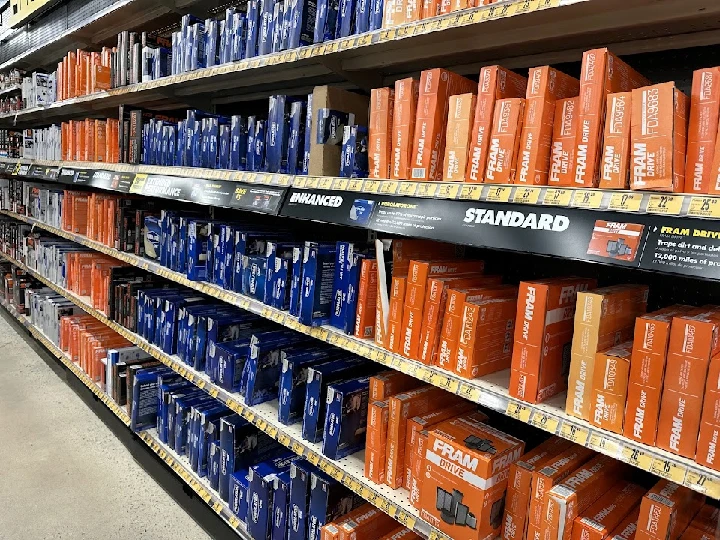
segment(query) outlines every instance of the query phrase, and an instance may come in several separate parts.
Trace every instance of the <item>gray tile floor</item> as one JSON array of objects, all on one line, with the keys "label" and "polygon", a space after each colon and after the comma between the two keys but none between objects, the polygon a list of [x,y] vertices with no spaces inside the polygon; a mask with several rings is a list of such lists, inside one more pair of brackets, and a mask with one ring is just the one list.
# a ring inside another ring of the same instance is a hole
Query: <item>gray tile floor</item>
[{"label": "gray tile floor", "polygon": [[80,398],[45,362],[6,319],[8,315],[0,314],[0,540],[78,539],[103,539],[203,540],[210,538],[197,524],[137,463],[127,449]]}]

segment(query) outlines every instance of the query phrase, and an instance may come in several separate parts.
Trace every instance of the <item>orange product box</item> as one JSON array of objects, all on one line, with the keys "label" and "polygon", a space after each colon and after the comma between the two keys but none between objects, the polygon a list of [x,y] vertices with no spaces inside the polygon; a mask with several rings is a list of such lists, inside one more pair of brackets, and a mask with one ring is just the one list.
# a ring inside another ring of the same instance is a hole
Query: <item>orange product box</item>
[{"label": "orange product box", "polygon": [[94,148],[95,154],[92,161],[98,162],[102,162],[106,161],[106,155],[107,151],[106,147],[107,141],[106,135],[107,123],[103,120],[95,119],[95,126],[94,130],[95,134]]},{"label": "orange product box", "polygon": [[632,92],[622,92],[608,95],[607,100],[602,159],[599,187],[605,189],[627,189],[629,185],[632,96]]},{"label": "orange product box", "polygon": [[57,63],[57,69],[55,73],[56,75],[56,93],[57,101],[61,101],[65,99],[63,93],[63,82],[62,77],[63,73],[63,65],[62,61]]},{"label": "orange product box", "polygon": [[410,260],[404,306],[416,309],[423,309],[428,289],[428,280],[433,278],[459,276],[470,274],[481,275],[485,265],[484,261],[478,260],[449,259],[445,260]]},{"label": "orange product box", "polygon": [[423,19],[431,18],[440,14],[441,4],[441,0],[424,0],[423,3],[421,17]]},{"label": "orange product box", "polygon": [[476,105],[470,143],[465,181],[480,183],[484,180],[494,116],[496,101],[508,98],[525,98],[527,86],[527,78],[497,65],[483,67],[480,72]]},{"label": "orange product box", "polygon": [[424,414],[432,410],[446,407],[459,402],[462,398],[434,386],[425,386],[389,398],[389,420],[387,436],[387,442],[386,483],[395,489],[404,485],[405,462],[404,453],[408,419]]},{"label": "orange product box", "polygon": [[446,144],[444,157],[443,176],[443,181],[466,181],[466,169],[468,158],[468,152],[476,105],[476,95],[471,93],[450,96],[449,105],[449,115],[446,134]]},{"label": "orange product box", "polygon": [[577,294],[597,286],[595,279],[577,278],[570,277],[521,282],[519,288],[509,391],[511,396],[533,403],[541,402],[567,388],[567,376],[570,344],[572,340],[573,326]]},{"label": "orange product box", "polygon": [[85,119],[85,141],[83,151],[83,161],[92,161],[94,157],[95,151],[95,121],[92,119]]},{"label": "orange product box", "polygon": [[606,49],[606,48],[586,51],[583,55],[580,83],[580,109],[576,157],[577,161],[575,180],[575,186],[597,187],[600,167],[599,159],[602,153],[602,137],[606,115],[607,96],[612,93],[627,92],[651,84],[648,80]]},{"label": "orange product box", "polygon": [[704,504],[690,523],[683,536],[684,539],[688,534],[694,534],[696,538],[701,538],[702,533],[706,535],[708,540],[717,538],[718,531],[720,531],[720,509],[709,504]]},{"label": "orange product box", "polygon": [[76,52],[69,51],[68,55],[67,66],[67,95],[70,99],[78,96],[76,85],[77,77],[77,56]]},{"label": "orange product box", "polygon": [[362,540],[370,538],[374,538],[388,533],[395,529],[397,525],[397,521],[392,517],[380,509],[371,505],[367,505],[370,506],[364,512],[354,515],[339,526],[340,533],[339,540]]},{"label": "orange product box", "polygon": [[403,308],[407,281],[407,277],[393,277],[391,284],[391,292],[389,302],[388,332],[386,348],[393,352],[400,353],[402,345],[402,326]]},{"label": "orange product box", "polygon": [[340,526],[355,516],[360,515],[373,507],[368,503],[366,503],[337,518],[332,522],[326,524],[320,528],[320,540],[340,540]]},{"label": "orange product box", "polygon": [[[407,489],[411,489],[413,456],[413,452],[416,448],[419,435],[420,432],[430,430],[435,425],[443,421],[469,413],[474,409],[476,409],[476,405],[468,401],[462,401],[445,408],[435,410],[422,415],[416,416],[407,420],[407,427],[405,453],[405,470],[404,485]],[[487,422],[488,416],[478,411],[474,415],[475,417],[482,415],[481,421]]]},{"label": "orange product box", "polygon": [[565,479],[591,459],[597,455],[593,450],[577,445],[573,445],[532,474],[531,495],[529,517],[529,526],[535,527],[539,531],[542,526],[543,518],[543,507],[545,503],[545,496],[554,486],[559,484]]},{"label": "orange product box", "polygon": [[88,71],[89,66],[88,63],[90,53],[83,50],[77,50],[77,61],[75,73],[76,75],[75,88],[77,96],[81,96],[86,94],[87,87]]},{"label": "orange product box", "polygon": [[675,317],[672,322],[668,350],[668,355],[656,437],[656,446],[691,459],[695,457],[705,389],[710,361],[720,350],[718,335],[720,324],[720,312],[715,311],[692,316]]},{"label": "orange product box", "polygon": [[95,93],[108,90],[112,88],[111,83],[111,67],[97,64],[92,67],[91,78],[91,92]]},{"label": "orange product box", "polygon": [[631,356],[632,352],[632,342],[627,342],[596,354],[593,378],[594,384],[591,393],[591,401],[590,422],[594,425],[615,433],[622,434]]},{"label": "orange product box", "polygon": [[389,0],[384,6],[383,27],[386,28],[420,20],[422,12],[422,4],[416,0]]},{"label": "orange product box", "polygon": [[632,123],[631,127],[633,168],[630,188],[636,190],[651,190],[671,192],[683,192],[685,187],[685,164],[687,136],[687,127],[689,99],[670,82],[638,89],[632,91]]},{"label": "orange product box", "polygon": [[363,259],[361,264],[354,332],[354,336],[360,338],[374,338],[375,328],[375,322],[377,299],[377,259]]},{"label": "orange product box", "polygon": [[647,491],[643,487],[624,481],[620,481],[575,519],[572,531],[572,540],[603,540],[618,526],[622,523],[625,518],[638,507],[642,498]]},{"label": "orange product box", "polygon": [[69,124],[66,122],[61,122],[61,160],[69,160],[69,151],[68,147],[69,139]]},{"label": "orange product box", "polygon": [[112,163],[117,163],[119,160],[119,144],[118,140],[119,134],[119,120],[110,118],[107,121],[107,154],[106,161]]},{"label": "orange product box", "polygon": [[580,81],[548,66],[531,69],[529,73],[523,123],[519,143],[516,183],[547,186],[550,166],[550,158],[556,100],[570,98],[578,96]]},{"label": "orange product box", "polygon": [[428,430],[423,430],[418,433],[412,449],[412,453],[410,457],[410,464],[412,473],[410,482],[409,495],[409,499],[414,508],[419,509],[420,497],[420,491],[423,481],[425,468],[426,468],[425,456],[429,434]]},{"label": "orange product box", "polygon": [[78,234],[85,235],[87,231],[88,215],[88,198],[85,193],[84,195],[75,194],[72,199],[72,214],[71,231]]},{"label": "orange product box", "polygon": [[392,139],[392,130],[395,89],[387,88],[371,89],[370,120],[368,140],[369,148],[368,156],[369,166],[369,178],[380,179],[390,179]]},{"label": "orange product box", "polygon": [[686,180],[685,192],[707,194],[715,183],[717,168],[715,164],[720,165],[720,159],[716,159],[716,145],[720,112],[720,67],[696,70],[693,75],[690,105],[685,176]]},{"label": "orange product box", "polygon": [[465,303],[475,303],[494,298],[517,298],[517,287],[512,285],[493,286],[465,289],[449,290],[438,348],[438,354],[433,363],[451,371],[455,362],[460,333],[462,327]]},{"label": "orange product box", "polygon": [[426,453],[426,465],[425,478],[420,489],[420,517],[456,540],[479,540],[499,535],[502,521],[502,511],[510,465],[520,458],[524,449],[524,442],[482,423],[463,418],[459,418],[441,423],[430,431]]},{"label": "orange product box", "polygon": [[662,390],[665,371],[670,330],[673,317],[687,310],[689,306],[673,306],[668,308],[637,317],[635,324],[632,355],[631,360],[623,434],[627,438],[653,446],[655,442]]},{"label": "orange product box", "polygon": [[407,78],[396,81],[391,141],[392,154],[391,158],[391,178],[395,180],[406,180],[411,178],[411,165],[416,115],[419,91],[419,81],[412,78]]},{"label": "orange product box", "polygon": [[568,440],[553,436],[522,456],[519,460],[510,466],[509,473],[508,487],[502,525],[501,537],[505,540],[521,540],[527,538],[526,533],[529,520],[529,509],[531,498],[533,473],[541,468],[572,445]]},{"label": "orange product box", "polygon": [[578,115],[579,97],[574,97],[556,100],[553,126],[550,170],[548,180],[548,185],[565,186],[573,185],[575,170],[575,147],[578,121]]},{"label": "orange product box", "polygon": [[590,242],[588,246],[587,254],[613,259],[629,261],[634,261],[637,256],[641,241],[644,229],[644,225],[632,223],[628,223],[600,220],[596,220]]},{"label": "orange product box", "polygon": [[636,540],[646,540],[677,539],[686,529],[705,501],[705,496],[687,488],[663,479],[658,482],[643,498],[641,503],[637,525]]},{"label": "orange product box", "polygon": [[590,416],[595,356],[597,352],[631,339],[634,331],[635,318],[646,312],[647,304],[648,287],[644,285],[623,284],[578,293],[573,332],[566,413],[589,421]]},{"label": "orange product box", "polygon": [[720,470],[720,460],[717,455],[717,444],[720,434],[720,355],[715,355],[710,361],[702,411],[695,461],[715,470]]},{"label": "orange product box", "polygon": [[440,180],[442,176],[442,160],[445,150],[446,136],[445,129],[448,117],[449,99],[451,95],[471,93],[476,87],[476,83],[464,77],[443,69],[437,68],[423,71],[421,75],[413,143],[411,176],[413,180]]},{"label": "orange product box", "polygon": [[637,525],[639,514],[639,507],[637,507],[607,536],[607,540],[634,540],[637,529]]},{"label": "orange product box", "polygon": [[463,256],[462,249],[460,246],[428,240],[416,239],[394,239],[392,242],[393,266],[392,272],[394,276],[407,276],[409,269],[411,260],[426,259],[437,259],[435,260],[458,258]]},{"label": "orange product box", "polygon": [[381,537],[379,540],[419,540],[421,537],[416,534],[416,533],[405,527],[400,527],[395,529],[389,533]]},{"label": "orange product box", "polygon": [[521,98],[509,98],[496,101],[491,133],[484,179],[484,183],[498,183],[503,184],[514,183],[516,174],[520,138],[524,116],[525,100]]},{"label": "orange product box", "polygon": [[86,125],[84,121],[75,121],[74,124],[75,131],[74,136],[74,153],[76,161],[83,161],[84,159],[85,152],[84,148],[85,144],[85,127]]},{"label": "orange product box", "polygon": [[555,538],[559,540],[570,540],[572,533],[574,520],[603,495],[613,486],[627,469],[626,465],[607,456],[597,455],[582,467],[575,471],[560,484],[555,486],[546,493],[543,509],[543,519],[541,527],[541,538]]},{"label": "orange product box", "polygon": [[516,316],[517,303],[515,298],[501,298],[488,300],[476,303],[465,303],[462,326],[457,349],[457,358],[454,369],[457,374],[466,378],[471,379],[509,368],[511,364],[513,328]]},{"label": "orange product box", "polygon": [[376,401],[389,399],[391,396],[417,388],[423,384],[419,379],[394,370],[389,370],[370,377],[370,390],[369,401]]}]

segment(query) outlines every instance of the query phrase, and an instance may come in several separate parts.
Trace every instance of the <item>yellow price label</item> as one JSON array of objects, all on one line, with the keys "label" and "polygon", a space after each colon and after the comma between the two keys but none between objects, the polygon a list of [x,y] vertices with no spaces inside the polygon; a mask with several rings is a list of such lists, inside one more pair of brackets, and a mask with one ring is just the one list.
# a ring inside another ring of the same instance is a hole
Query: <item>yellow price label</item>
[{"label": "yellow price label", "polygon": [[380,188],[381,182],[378,180],[365,180],[363,188],[364,193],[365,192],[374,193],[378,193]]},{"label": "yellow price label", "polygon": [[331,177],[320,177],[319,180],[318,185],[319,189],[323,189],[328,190],[332,189],[333,180],[335,180]]},{"label": "yellow price label", "polygon": [[296,441],[291,442],[291,450],[297,454],[299,455],[303,455],[304,453],[304,448],[302,444]]},{"label": "yellow price label", "polygon": [[618,443],[606,437],[602,433],[593,432],[590,437],[589,445],[591,449],[611,455],[613,457],[618,457],[621,453],[621,448]]},{"label": "yellow price label", "polygon": [[515,192],[513,198],[513,203],[530,204],[537,204],[541,193],[541,188],[537,187],[525,186],[520,186],[515,189]]},{"label": "yellow price label", "polygon": [[582,189],[584,190],[575,190],[572,202],[572,206],[581,208],[592,209],[597,209],[602,206],[603,196],[603,192],[601,191]]},{"label": "yellow price label", "polygon": [[320,178],[316,177],[308,177],[306,181],[305,187],[308,188],[313,189],[317,189],[319,185]]},{"label": "yellow price label", "polygon": [[289,436],[284,433],[279,433],[278,436],[278,440],[281,444],[285,446],[289,446],[291,442],[291,440]]},{"label": "yellow price label", "polygon": [[610,201],[609,208],[610,210],[630,212],[635,212],[639,211],[642,203],[643,197],[642,193],[613,193]]},{"label": "yellow price label", "polygon": [[556,206],[569,206],[571,202],[573,194],[573,191],[569,189],[555,188],[547,188],[542,203],[543,205]]},{"label": "yellow price label", "polygon": [[672,481],[678,484],[684,484],[687,469],[685,466],[674,462],[668,459],[654,458],[651,465],[650,470],[652,473]]},{"label": "yellow price label", "polygon": [[293,187],[300,188],[304,188],[306,184],[307,178],[308,177],[298,176],[294,179],[293,183]]},{"label": "yellow price label", "polygon": [[348,181],[347,188],[345,188],[349,191],[358,192],[362,191],[363,185],[363,180],[361,179],[352,179]]},{"label": "yellow price label", "polygon": [[210,388],[208,392],[213,398],[217,398],[219,393],[217,388],[213,388]]},{"label": "yellow price label", "polygon": [[556,434],[559,426],[560,422],[558,418],[547,414],[537,409],[533,414],[530,420],[530,424],[534,426],[549,432]]},{"label": "yellow price label", "polygon": [[444,183],[440,184],[437,190],[437,197],[445,199],[456,199],[460,191],[461,185],[458,183]]},{"label": "yellow price label", "polygon": [[688,213],[689,216],[698,217],[703,217],[720,218],[720,198],[715,197],[697,196],[691,198]]},{"label": "yellow price label", "polygon": [[703,493],[716,500],[720,499],[720,481],[716,479],[711,478],[706,475],[694,470],[688,470],[685,479],[685,485],[696,491]]},{"label": "yellow price label", "polygon": [[468,383],[462,382],[458,391],[458,394],[467,399],[473,402],[479,402],[482,392],[479,388],[472,385]]},{"label": "yellow price label", "polygon": [[685,196],[677,195],[653,194],[649,196],[647,207],[647,213],[670,215],[679,215],[681,211]]},{"label": "yellow price label", "polygon": [[317,454],[313,452],[308,455],[307,458],[313,465],[317,466],[320,461],[320,456]]},{"label": "yellow price label", "polygon": [[485,193],[485,200],[492,202],[509,202],[512,191],[512,186],[487,186]]},{"label": "yellow price label", "polygon": [[137,173],[130,187],[129,193],[138,194],[142,193],[144,187],[148,177],[148,175],[143,173]]},{"label": "yellow price label", "polygon": [[562,437],[581,445],[586,445],[589,437],[589,429],[587,428],[566,422],[564,422],[561,427],[560,432]]},{"label": "yellow price label", "polygon": [[416,376],[423,380],[427,380],[427,374],[423,373],[426,369],[430,375],[429,380],[433,385],[447,390],[455,394],[459,389],[459,381],[446,375],[431,372],[425,368],[420,368]]},{"label": "yellow price label", "polygon": [[461,199],[480,200],[482,193],[482,184],[466,184],[461,187],[460,197]]},{"label": "yellow price label", "polygon": [[646,454],[641,450],[637,448],[623,447],[622,452],[622,460],[634,466],[644,470],[649,471],[652,464],[652,458]]},{"label": "yellow price label", "polygon": [[399,182],[399,186],[397,192],[398,195],[409,196],[413,196],[416,194],[418,187],[418,183],[407,181]]},{"label": "yellow price label", "polygon": [[538,9],[545,9],[557,7],[560,5],[560,0],[539,0],[538,7]]},{"label": "yellow price label", "polygon": [[237,517],[233,515],[233,516],[230,517],[229,522],[232,528],[236,529],[240,526],[241,522]]},{"label": "yellow price label", "polygon": [[512,13],[513,15],[517,15],[531,12],[536,10],[538,5],[538,0],[520,0],[512,5],[513,8]]},{"label": "yellow price label", "polygon": [[506,414],[511,417],[526,423],[528,423],[530,419],[531,413],[531,407],[527,405],[520,402],[510,401],[508,404],[506,411]]},{"label": "yellow price label", "polygon": [[399,182],[395,181],[382,181],[379,192],[383,194],[396,194],[398,190],[399,186]]},{"label": "yellow price label", "polygon": [[416,195],[420,197],[435,197],[438,189],[438,184],[432,183],[419,183],[417,190]]}]

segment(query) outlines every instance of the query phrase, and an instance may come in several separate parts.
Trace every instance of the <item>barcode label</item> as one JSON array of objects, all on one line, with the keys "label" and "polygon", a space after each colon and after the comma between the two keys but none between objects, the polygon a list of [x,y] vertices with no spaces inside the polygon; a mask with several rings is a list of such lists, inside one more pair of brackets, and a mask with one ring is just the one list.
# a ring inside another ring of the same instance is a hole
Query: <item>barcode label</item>
[{"label": "barcode label", "polygon": [[426,169],[424,168],[413,168],[412,171],[412,178],[415,179],[424,179],[425,177],[425,173]]}]

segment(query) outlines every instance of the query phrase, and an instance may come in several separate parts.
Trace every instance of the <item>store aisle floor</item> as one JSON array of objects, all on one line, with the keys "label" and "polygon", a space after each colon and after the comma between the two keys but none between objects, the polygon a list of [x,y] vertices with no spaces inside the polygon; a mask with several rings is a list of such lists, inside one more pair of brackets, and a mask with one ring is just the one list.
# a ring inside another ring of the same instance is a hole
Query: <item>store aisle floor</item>
[{"label": "store aisle floor", "polygon": [[210,537],[138,464],[127,449],[81,399],[46,363],[7,320],[8,315],[3,312],[0,322],[0,540],[78,539],[107,540],[136,538],[159,540],[203,540]]}]

